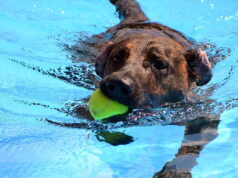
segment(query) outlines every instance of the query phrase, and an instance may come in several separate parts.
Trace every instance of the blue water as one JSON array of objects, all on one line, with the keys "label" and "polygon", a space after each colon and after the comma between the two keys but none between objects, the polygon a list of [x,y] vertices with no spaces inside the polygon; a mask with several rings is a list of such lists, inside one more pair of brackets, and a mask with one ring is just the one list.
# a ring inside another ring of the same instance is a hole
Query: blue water
[{"label": "blue water", "polygon": [[[89,65],[83,62],[75,63],[72,59],[71,53],[63,48],[64,45],[73,45],[85,37],[102,32],[119,22],[114,12],[114,7],[106,0],[34,0],[30,1],[24,0],[1,0],[0,5],[0,136],[0,177],[129,177],[151,177],[162,168],[166,162],[172,160],[180,147],[184,132],[184,126],[154,124],[150,126],[119,127],[110,130],[124,133],[133,137],[135,142],[125,145],[113,146],[107,143],[98,141],[93,130],[89,130],[60,127],[47,123],[44,119],[49,119],[64,122],[77,122],[81,119],[61,110],[69,103],[73,103],[91,95],[93,88],[77,85],[73,82],[62,80],[50,74],[53,69],[63,68],[70,66]],[[196,165],[192,171],[193,177],[238,177],[238,107],[236,107],[238,96],[238,87],[237,83],[238,75],[238,1],[232,0],[193,0],[187,1],[159,0],[139,0],[142,8],[152,21],[160,22],[181,31],[199,41],[209,42],[226,51],[231,51],[226,59],[218,63],[213,70],[214,77],[204,90],[211,86],[219,85],[209,97],[226,106],[228,102],[235,105],[221,111],[219,107],[213,106],[216,111],[220,116],[221,121],[218,130],[218,137],[207,145],[201,153]]]}]

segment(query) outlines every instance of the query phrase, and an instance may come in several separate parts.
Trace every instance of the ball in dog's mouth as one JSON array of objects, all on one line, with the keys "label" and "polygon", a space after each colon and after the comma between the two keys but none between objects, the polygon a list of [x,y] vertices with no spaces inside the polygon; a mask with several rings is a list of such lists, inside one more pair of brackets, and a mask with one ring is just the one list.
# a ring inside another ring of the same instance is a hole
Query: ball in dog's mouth
[{"label": "ball in dog's mouth", "polygon": [[111,99],[104,95],[100,89],[96,89],[92,95],[91,96],[89,102],[89,110],[92,116],[95,120],[100,120],[108,118],[114,116],[123,114],[127,112],[128,112],[128,106],[126,106],[117,102],[118,101],[111,100]]}]

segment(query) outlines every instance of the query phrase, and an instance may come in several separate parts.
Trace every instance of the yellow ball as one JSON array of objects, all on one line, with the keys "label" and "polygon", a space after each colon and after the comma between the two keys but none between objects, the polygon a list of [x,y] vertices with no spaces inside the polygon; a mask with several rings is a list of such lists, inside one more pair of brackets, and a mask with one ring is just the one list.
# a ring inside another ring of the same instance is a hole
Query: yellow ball
[{"label": "yellow ball", "polygon": [[100,89],[96,89],[94,93],[91,96],[89,102],[89,109],[91,114],[95,120],[101,120],[112,116],[126,113],[128,111],[128,107],[110,99],[103,94]]}]

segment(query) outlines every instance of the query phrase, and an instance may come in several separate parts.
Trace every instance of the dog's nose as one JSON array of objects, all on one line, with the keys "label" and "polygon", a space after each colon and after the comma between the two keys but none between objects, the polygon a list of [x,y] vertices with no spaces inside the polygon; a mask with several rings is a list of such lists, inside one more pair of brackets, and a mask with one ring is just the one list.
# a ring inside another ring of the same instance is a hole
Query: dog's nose
[{"label": "dog's nose", "polygon": [[114,100],[121,102],[122,104],[126,104],[131,96],[133,92],[133,88],[131,84],[128,80],[112,79],[108,79],[101,84],[101,88],[104,93],[109,97]]},{"label": "dog's nose", "polygon": [[108,94],[113,95],[120,97],[126,97],[130,95],[132,91],[131,87],[127,84],[124,82],[120,80],[110,80],[105,83],[105,85],[106,89],[108,93]]}]

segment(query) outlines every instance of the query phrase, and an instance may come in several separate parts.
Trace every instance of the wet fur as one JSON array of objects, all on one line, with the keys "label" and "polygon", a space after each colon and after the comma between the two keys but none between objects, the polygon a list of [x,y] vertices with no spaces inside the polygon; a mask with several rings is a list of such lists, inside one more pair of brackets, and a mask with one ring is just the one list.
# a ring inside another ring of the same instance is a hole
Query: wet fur
[{"label": "wet fur", "polygon": [[[142,11],[138,3],[133,0],[110,0],[115,5],[120,17],[122,17],[121,23],[109,29],[100,36],[111,36],[99,45],[100,51],[96,63],[96,72],[103,78],[100,86],[105,95],[115,100],[132,108],[151,107],[157,107],[167,102],[176,102],[188,98],[190,91],[195,85],[199,86],[207,84],[210,80],[212,76],[211,70],[211,66],[205,52],[198,49],[194,49],[195,43],[189,40],[180,32],[158,23],[148,22],[148,18]],[[108,91],[107,84],[111,81],[118,81],[130,89],[131,92],[125,97]],[[159,66],[163,64],[167,66],[165,69]]]},{"label": "wet fur", "polygon": [[[166,102],[176,102],[188,97],[190,91],[194,85],[200,86],[208,83],[212,76],[210,63],[205,53],[198,49],[194,49],[195,43],[187,39],[182,33],[158,23],[154,23],[148,22],[148,18],[142,11],[138,3],[133,0],[110,0],[115,6],[119,14],[122,19],[121,23],[109,29],[100,36],[111,36],[99,45],[100,52],[97,58],[96,67],[96,71],[103,79],[100,86],[104,93],[109,97],[133,108],[150,106],[155,107]],[[176,155],[176,158],[166,164],[160,172],[156,173],[154,177],[192,177],[191,170],[196,163],[197,157],[206,144],[216,138],[219,118],[200,117],[191,122],[179,123],[186,126],[183,144]],[[105,88],[105,82],[116,79],[121,81],[131,87],[133,92],[128,98],[120,98],[110,95]],[[162,70],[152,66],[157,58],[161,60],[161,64],[165,63],[171,67],[162,68]],[[201,135],[201,142],[190,136],[195,133]],[[105,140],[110,140],[106,134]],[[189,161],[189,167],[185,164]],[[193,144],[194,141],[200,144]],[[208,138],[210,139],[202,139],[204,137]],[[187,143],[190,138],[190,144]]]}]

